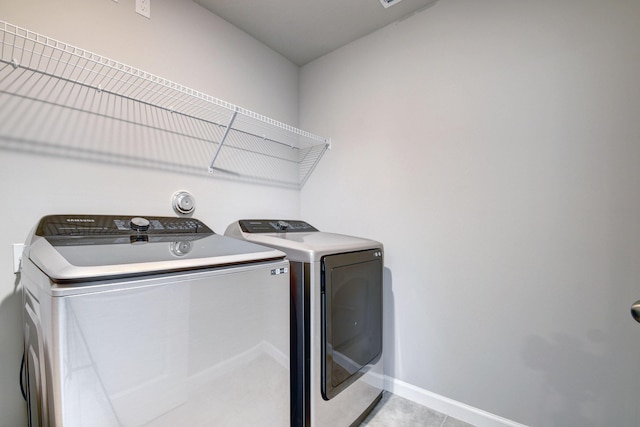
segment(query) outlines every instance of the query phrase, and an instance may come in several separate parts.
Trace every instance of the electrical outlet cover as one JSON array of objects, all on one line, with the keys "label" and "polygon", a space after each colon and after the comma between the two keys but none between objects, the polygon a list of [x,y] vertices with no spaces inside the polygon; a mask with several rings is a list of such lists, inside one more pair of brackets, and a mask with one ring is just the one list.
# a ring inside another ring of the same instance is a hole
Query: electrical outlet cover
[{"label": "electrical outlet cover", "polygon": [[20,264],[22,256],[25,246],[25,244],[21,243],[14,243],[13,246],[13,269],[14,273],[18,273],[20,269]]},{"label": "electrical outlet cover", "polygon": [[136,11],[137,13],[150,19],[150,0],[136,0]]}]

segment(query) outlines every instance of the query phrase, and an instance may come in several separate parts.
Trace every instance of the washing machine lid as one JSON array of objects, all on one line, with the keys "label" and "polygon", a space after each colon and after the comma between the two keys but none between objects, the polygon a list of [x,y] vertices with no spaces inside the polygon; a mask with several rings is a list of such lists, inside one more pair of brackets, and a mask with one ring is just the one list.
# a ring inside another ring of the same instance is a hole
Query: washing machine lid
[{"label": "washing machine lid", "polygon": [[284,258],[285,254],[279,250],[233,239],[216,234],[200,220],[190,218],[85,215],[56,215],[45,217],[40,221],[28,242],[25,255],[53,281],[59,283],[128,277],[161,273],[230,266]]},{"label": "washing machine lid", "polygon": [[332,254],[352,252],[373,249],[383,249],[383,245],[378,241],[346,235],[319,231],[314,227],[303,221],[281,220],[240,220],[231,224],[226,230],[225,235],[278,249],[286,253],[287,257],[290,261],[307,262],[320,261],[323,256]]}]

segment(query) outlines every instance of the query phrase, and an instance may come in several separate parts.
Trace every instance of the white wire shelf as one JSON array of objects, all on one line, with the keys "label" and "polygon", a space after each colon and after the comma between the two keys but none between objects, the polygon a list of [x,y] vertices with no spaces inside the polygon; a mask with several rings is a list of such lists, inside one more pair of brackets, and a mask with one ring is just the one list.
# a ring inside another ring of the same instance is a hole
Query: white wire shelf
[{"label": "white wire shelf", "polygon": [[209,174],[217,177],[301,188],[330,144],[330,140],[285,124],[149,73],[5,22],[0,22],[0,149],[154,168],[192,174]]}]

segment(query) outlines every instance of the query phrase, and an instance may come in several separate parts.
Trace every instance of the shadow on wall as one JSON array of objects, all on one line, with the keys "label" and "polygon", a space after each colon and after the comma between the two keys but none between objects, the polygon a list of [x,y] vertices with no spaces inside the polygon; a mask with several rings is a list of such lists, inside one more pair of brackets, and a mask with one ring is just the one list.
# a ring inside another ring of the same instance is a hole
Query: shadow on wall
[{"label": "shadow on wall", "polygon": [[384,267],[383,272],[383,340],[384,374],[390,377],[395,377],[395,315],[394,308],[395,306],[392,285],[392,275],[391,271],[388,267]]},{"label": "shadow on wall", "polygon": [[[22,297],[19,287],[19,274],[14,284],[14,292],[8,295],[0,304],[0,396],[0,427],[15,427],[26,423],[26,404],[21,394],[19,382],[19,376],[23,345],[22,336]],[[21,419],[10,419],[11,416],[15,417],[21,413],[24,414]]]},{"label": "shadow on wall", "polygon": [[[167,110],[117,97],[107,92],[100,92],[86,86],[61,83],[59,79],[51,77],[43,78],[37,74],[0,63],[0,149],[29,154],[58,157],[199,175],[207,175],[207,164],[224,129],[222,125],[211,124],[211,129],[176,122],[173,114]],[[173,127],[169,131],[163,128],[168,123]]]},{"label": "shadow on wall", "polygon": [[[552,426],[569,426],[594,427],[606,425],[608,417],[602,412],[607,411],[606,396],[609,384],[615,384],[615,373],[609,371],[610,363],[606,362],[604,357],[588,350],[589,344],[575,337],[557,332],[549,339],[531,334],[526,340],[522,355],[527,366],[543,374],[543,388],[538,394],[541,400],[533,404],[539,412],[535,421],[537,425]],[[590,331],[589,338],[595,344],[601,344],[606,340],[603,331]]]}]

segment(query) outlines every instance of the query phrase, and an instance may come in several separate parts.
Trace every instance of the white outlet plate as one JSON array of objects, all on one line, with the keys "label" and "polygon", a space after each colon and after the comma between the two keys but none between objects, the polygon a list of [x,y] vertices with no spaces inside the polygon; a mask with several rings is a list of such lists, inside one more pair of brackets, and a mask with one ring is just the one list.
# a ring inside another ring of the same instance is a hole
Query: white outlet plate
[{"label": "white outlet plate", "polygon": [[137,13],[150,19],[150,1],[152,0],[136,0],[136,11]]},{"label": "white outlet plate", "polygon": [[25,246],[23,243],[14,243],[13,245],[12,243],[13,249],[13,271],[14,273],[18,273],[20,268],[20,264],[22,256]]}]

